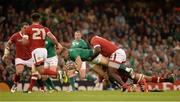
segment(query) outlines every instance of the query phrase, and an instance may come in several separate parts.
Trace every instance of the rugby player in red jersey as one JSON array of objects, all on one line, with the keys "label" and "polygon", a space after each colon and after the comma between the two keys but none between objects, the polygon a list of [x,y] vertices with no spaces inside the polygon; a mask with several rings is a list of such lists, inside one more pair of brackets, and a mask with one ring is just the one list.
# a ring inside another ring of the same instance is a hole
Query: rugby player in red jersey
[{"label": "rugby player in red jersey", "polygon": [[[154,83],[161,82],[173,82],[174,80],[173,76],[168,78],[156,77],[146,76],[142,74],[136,73],[134,72],[132,68],[129,68],[122,63],[125,63],[126,61],[126,54],[124,50],[120,48],[119,48],[112,42],[107,40],[107,39],[97,36],[92,32],[88,34],[88,40],[93,48],[93,54],[94,52],[92,59],[94,62],[106,65],[108,66],[108,73],[110,77],[111,77],[116,80],[121,87],[122,85],[123,90],[127,90],[131,89],[131,86],[127,84],[126,84],[124,80],[121,79],[125,76],[126,76],[132,79],[136,82],[141,85],[145,85],[145,87],[144,91],[148,92],[147,85],[146,81],[151,82],[156,82]],[[105,60],[107,59],[103,57],[108,57],[109,59],[110,60]]]},{"label": "rugby player in red jersey", "polygon": [[[31,16],[32,20],[32,24],[26,29],[25,34],[26,32],[26,37],[24,37],[24,42],[28,41],[28,42],[30,45],[31,54],[33,61],[34,65],[36,69],[39,73],[39,74],[44,75],[58,75],[58,72],[50,70],[51,69],[45,69],[44,66],[44,62],[46,61],[47,57],[47,51],[45,47],[45,40],[46,36],[50,38],[56,46],[57,51],[61,52],[61,51],[63,48],[61,44],[59,43],[55,37],[48,28],[41,25],[40,23],[40,19],[41,17],[39,13],[33,13]],[[30,84],[30,88],[29,89],[32,89],[33,84]],[[35,81],[34,81],[30,83],[35,83]],[[30,91],[32,90],[28,90]]]},{"label": "rugby player in red jersey", "polygon": [[8,41],[6,47],[5,45],[4,56],[1,58],[4,60],[9,56],[10,52],[11,45],[15,44],[15,50],[16,54],[15,59],[16,72],[14,76],[13,83],[14,81],[14,84],[11,89],[11,92],[15,92],[17,88],[17,85],[20,79],[20,75],[21,75],[24,69],[24,66],[31,67],[32,67],[33,62],[31,58],[31,53],[29,49],[29,44],[24,44],[22,40],[22,38],[23,38],[25,34],[25,30],[29,25],[29,24],[25,22],[21,24],[21,30],[18,32],[13,34]]}]

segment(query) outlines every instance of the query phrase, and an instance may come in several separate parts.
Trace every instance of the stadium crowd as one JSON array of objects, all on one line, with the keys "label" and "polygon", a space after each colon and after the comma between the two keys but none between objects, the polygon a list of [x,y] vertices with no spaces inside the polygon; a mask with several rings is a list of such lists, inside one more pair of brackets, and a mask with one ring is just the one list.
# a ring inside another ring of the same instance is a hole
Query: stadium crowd
[{"label": "stadium crowd", "polygon": [[[43,17],[42,21],[43,25],[49,27],[53,33],[57,38],[64,46],[69,47],[73,38],[73,34],[75,30],[81,30],[86,37],[89,32],[94,32],[98,35],[102,36],[112,41],[120,47],[125,48],[128,58],[128,62],[131,67],[137,72],[141,72],[147,75],[151,75],[166,76],[170,73],[176,74],[176,78],[180,80],[180,53],[179,55],[180,47],[180,14],[176,9],[172,8],[168,11],[163,8],[155,6],[157,8],[154,8],[147,4],[146,1],[140,2],[136,2],[130,6],[128,5],[130,2],[125,2],[114,0],[114,2],[110,2],[107,0],[83,0],[83,5],[78,2],[69,3],[65,2],[65,3],[60,0],[43,0],[43,4],[38,2],[42,2],[42,0],[27,0],[29,1],[24,0],[20,2],[13,2],[12,4],[8,4],[7,2],[0,6],[0,48],[0,81],[11,81],[12,75],[15,71],[14,64],[14,52],[10,52],[12,53],[8,61],[2,62],[2,58],[4,49],[4,45],[11,35],[16,32],[18,28],[18,24],[25,21],[30,23],[30,12],[37,11],[41,13]],[[14,0],[19,1],[21,0]]]}]

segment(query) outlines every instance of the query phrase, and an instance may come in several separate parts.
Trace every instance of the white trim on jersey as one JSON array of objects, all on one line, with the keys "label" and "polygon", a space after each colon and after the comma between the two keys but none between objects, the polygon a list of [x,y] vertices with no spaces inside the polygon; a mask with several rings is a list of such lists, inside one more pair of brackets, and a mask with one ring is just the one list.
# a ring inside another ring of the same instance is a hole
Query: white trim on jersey
[{"label": "white trim on jersey", "polygon": [[94,45],[94,48],[99,47],[101,47],[101,45],[97,44],[99,45]]}]

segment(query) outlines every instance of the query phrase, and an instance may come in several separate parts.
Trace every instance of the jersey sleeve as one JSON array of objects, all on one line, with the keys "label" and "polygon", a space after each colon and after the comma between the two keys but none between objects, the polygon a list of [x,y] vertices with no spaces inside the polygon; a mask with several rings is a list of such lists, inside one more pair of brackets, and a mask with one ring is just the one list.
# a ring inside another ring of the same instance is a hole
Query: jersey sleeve
[{"label": "jersey sleeve", "polygon": [[74,60],[78,57],[79,53],[75,48],[73,49],[68,49],[69,53],[69,56],[71,60],[76,61]]},{"label": "jersey sleeve", "polygon": [[101,46],[97,38],[96,39],[95,37],[91,39],[91,42],[90,42],[93,48],[97,47],[101,47]]},{"label": "jersey sleeve", "polygon": [[88,48],[88,46],[86,42],[82,39],[81,40],[82,44],[82,48]]},{"label": "jersey sleeve", "polygon": [[48,33],[51,33],[50,29],[46,27],[45,28],[46,35]]},{"label": "jersey sleeve", "polygon": [[9,41],[12,41],[10,42],[15,43],[16,37],[14,33],[10,38]]}]

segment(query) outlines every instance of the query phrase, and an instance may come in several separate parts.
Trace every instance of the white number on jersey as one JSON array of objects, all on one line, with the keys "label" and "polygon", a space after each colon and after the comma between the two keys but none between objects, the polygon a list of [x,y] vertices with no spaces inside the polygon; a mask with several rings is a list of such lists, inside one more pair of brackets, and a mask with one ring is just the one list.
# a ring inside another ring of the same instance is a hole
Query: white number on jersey
[{"label": "white number on jersey", "polygon": [[[33,33],[34,32],[32,36],[32,39],[37,40],[41,39],[45,39],[45,37],[46,33],[44,28],[32,28]],[[42,37],[41,35],[42,33]]]}]

